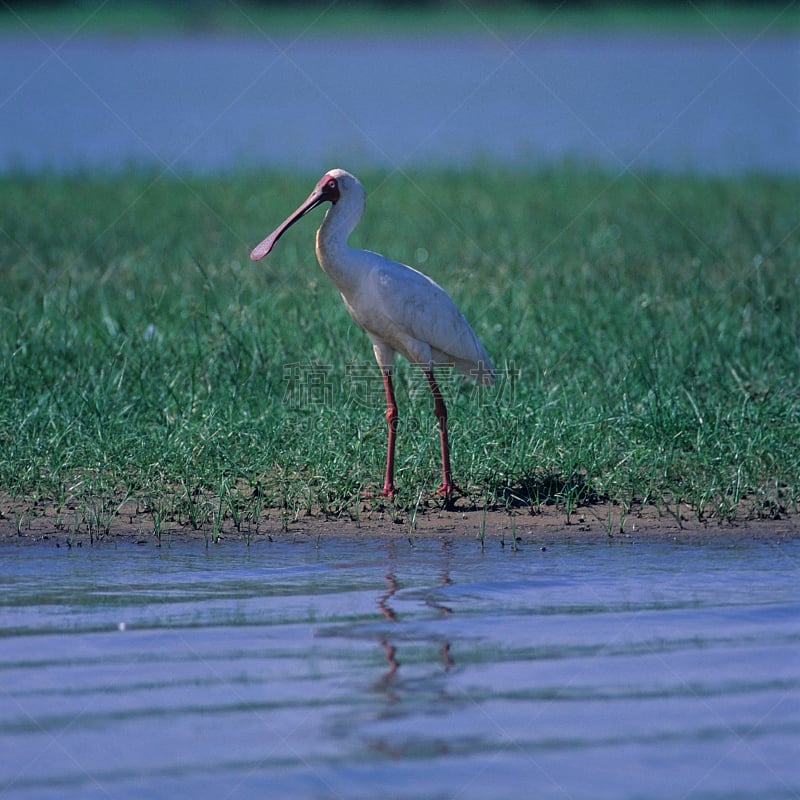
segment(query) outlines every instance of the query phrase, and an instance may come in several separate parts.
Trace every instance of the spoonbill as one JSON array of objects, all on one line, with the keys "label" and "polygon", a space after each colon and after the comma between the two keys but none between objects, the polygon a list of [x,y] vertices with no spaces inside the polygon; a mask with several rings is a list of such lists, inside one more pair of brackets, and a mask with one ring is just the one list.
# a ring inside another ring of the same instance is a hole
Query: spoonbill
[{"label": "spoonbill", "polygon": [[322,176],[307,199],[250,253],[253,261],[265,258],[288,228],[317,206],[325,202],[332,203],[316,235],[316,254],[320,266],[336,285],[351,317],[369,336],[382,377],[387,406],[388,446],[386,465],[381,495],[391,498],[395,496],[394,471],[395,447],[399,416],[392,379],[395,352],[421,368],[431,389],[440,438],[442,470],[442,483],[437,492],[449,502],[457,488],[452,480],[447,424],[447,409],[434,374],[434,366],[449,365],[481,384],[490,385],[495,381],[495,372],[490,359],[474,331],[448,295],[437,283],[419,271],[373,252],[348,247],[348,238],[361,219],[365,209],[366,193],[358,179],[344,169],[333,169]]}]

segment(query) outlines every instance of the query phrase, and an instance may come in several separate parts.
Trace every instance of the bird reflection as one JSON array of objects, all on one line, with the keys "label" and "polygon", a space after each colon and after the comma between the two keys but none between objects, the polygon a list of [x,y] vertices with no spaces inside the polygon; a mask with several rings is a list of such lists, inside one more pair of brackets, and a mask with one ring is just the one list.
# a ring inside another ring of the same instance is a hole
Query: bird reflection
[{"label": "bird reflection", "polygon": [[451,655],[451,646],[449,641],[445,641],[442,646],[441,652],[442,654],[442,658],[446,671],[453,667],[455,663]]},{"label": "bird reflection", "polygon": [[397,617],[395,611],[389,606],[389,601],[394,595],[398,589],[398,585],[396,577],[391,571],[384,576],[387,584],[387,591],[378,599],[378,606],[381,612],[386,619],[393,622],[397,622]]},{"label": "bird reflection", "polygon": [[[391,604],[392,599],[399,589],[399,583],[394,572],[390,571],[385,574],[386,590],[376,601],[381,614],[388,622],[398,623],[398,616]],[[386,686],[397,674],[401,664],[397,657],[397,645],[392,642],[389,636],[384,636],[379,640],[389,667],[382,675],[378,682],[378,686]],[[447,640],[442,643],[440,652],[445,671],[449,671],[455,664],[451,654],[451,643]],[[436,601],[432,598],[426,597],[425,602],[427,606],[438,610],[442,616],[447,616],[453,613],[452,608]],[[440,578],[441,585],[449,585],[454,583],[446,570]],[[390,698],[393,702],[398,699],[395,694]]]},{"label": "bird reflection", "polygon": [[400,662],[396,658],[397,648],[386,639],[381,640],[381,646],[384,648],[386,659],[390,666],[388,670],[381,676],[381,683],[385,683],[393,678],[400,666]]}]

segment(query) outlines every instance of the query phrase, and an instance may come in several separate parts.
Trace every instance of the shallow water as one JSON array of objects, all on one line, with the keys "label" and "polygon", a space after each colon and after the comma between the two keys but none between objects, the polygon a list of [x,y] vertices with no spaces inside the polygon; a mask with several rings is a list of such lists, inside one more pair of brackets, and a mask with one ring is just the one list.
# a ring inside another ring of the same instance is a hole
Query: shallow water
[{"label": "shallow water", "polygon": [[110,545],[78,550],[4,547],[0,552],[3,591],[0,620],[0,796],[5,798],[278,797],[305,798],[505,798],[525,794],[539,798],[797,798],[800,794],[800,599],[800,543],[750,542],[733,546],[664,544],[526,544],[516,552],[493,541],[483,553],[474,541],[335,539],[245,545],[233,542],[208,550],[188,543],[162,550]]},{"label": "shallow water", "polygon": [[166,170],[214,170],[265,165],[302,167],[313,174],[338,165],[357,170],[369,164],[394,169],[432,164],[461,165],[480,159],[502,164],[536,166],[568,158],[597,162],[614,170],[652,168],[721,173],[759,171],[800,173],[800,37],[766,31],[732,35],[718,31],[704,35],[591,33],[546,36],[533,30],[498,34],[487,28],[486,35],[324,36],[310,30],[295,36],[272,36],[267,29],[249,36],[154,36],[141,38],[24,34],[0,38],[0,169],[118,168],[131,161]]}]

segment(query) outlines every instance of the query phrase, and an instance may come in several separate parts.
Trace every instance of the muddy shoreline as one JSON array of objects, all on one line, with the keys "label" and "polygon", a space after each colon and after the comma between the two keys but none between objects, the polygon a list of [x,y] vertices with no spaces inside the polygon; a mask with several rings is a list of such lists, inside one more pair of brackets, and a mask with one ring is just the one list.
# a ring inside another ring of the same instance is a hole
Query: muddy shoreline
[{"label": "muddy shoreline", "polygon": [[568,514],[565,508],[554,505],[513,510],[485,510],[460,500],[451,511],[436,507],[416,514],[387,506],[380,508],[365,508],[357,519],[350,515],[335,517],[314,513],[288,518],[278,510],[267,510],[256,524],[251,519],[241,522],[238,529],[229,518],[218,524],[195,527],[181,520],[157,521],[151,514],[130,504],[94,527],[74,509],[38,508],[32,511],[6,501],[0,512],[0,545],[34,545],[44,547],[77,547],[128,544],[159,547],[194,543],[235,546],[286,539],[319,543],[326,538],[353,537],[413,540],[420,537],[440,539],[472,539],[480,543],[511,547],[573,542],[634,543],[648,541],[669,541],[682,544],[735,543],[756,540],[780,542],[800,538],[800,514],[784,514],[774,519],[760,519],[745,508],[732,520],[701,518],[687,506],[669,509],[645,506],[624,514],[619,506],[604,503],[578,507]]}]

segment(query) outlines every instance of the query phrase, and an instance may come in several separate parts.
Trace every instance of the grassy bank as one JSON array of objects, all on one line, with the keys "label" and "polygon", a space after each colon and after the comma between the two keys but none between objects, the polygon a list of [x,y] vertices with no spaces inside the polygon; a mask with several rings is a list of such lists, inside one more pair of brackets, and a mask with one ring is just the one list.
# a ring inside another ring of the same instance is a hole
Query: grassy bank
[{"label": "grassy bank", "polygon": [[[530,174],[479,171],[361,176],[370,194],[367,215],[350,242],[422,267],[450,291],[495,359],[501,377],[496,390],[478,390],[445,373],[441,381],[450,406],[455,477],[477,502],[508,506],[613,501],[623,506],[689,504],[697,514],[728,518],[743,512],[766,516],[797,510],[800,494],[800,238],[797,215],[798,181],[761,178],[719,179],[655,176],[643,179],[562,167]],[[358,491],[379,486],[386,446],[382,390],[366,336],[355,327],[313,255],[313,233],[322,212],[292,228],[266,262],[251,264],[248,250],[307,195],[317,174],[173,179],[138,173],[111,177],[2,177],[0,253],[4,282],[0,308],[0,494],[30,509],[44,505],[101,530],[126,498],[152,514],[154,529],[172,519],[200,526],[258,520],[269,508],[289,517],[310,509],[358,517]],[[398,358],[401,420],[397,470],[400,507],[413,508],[438,484],[438,449],[430,399],[418,373]]]}]

